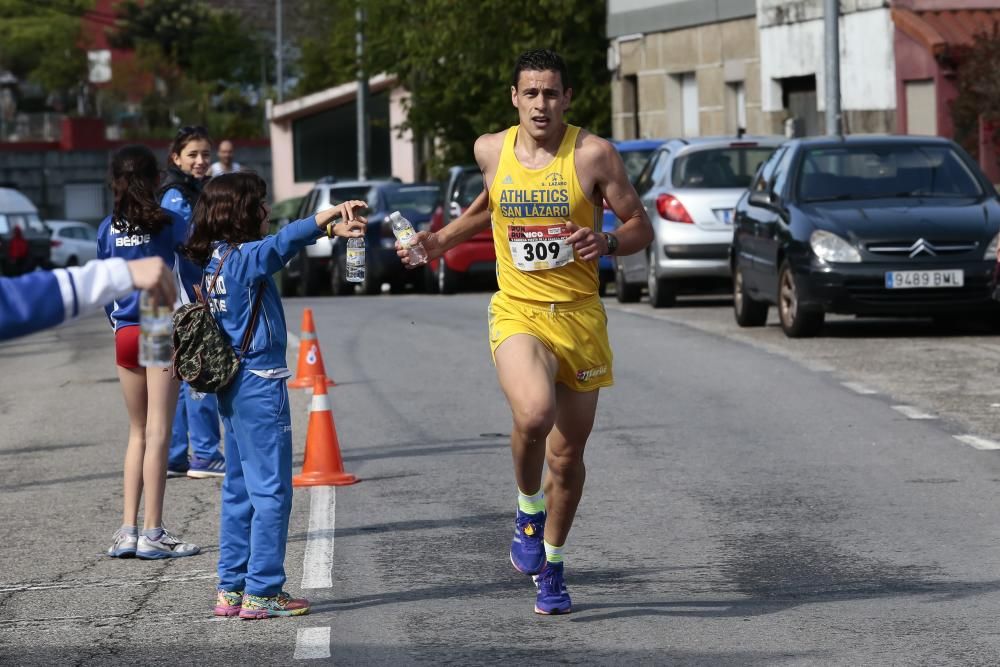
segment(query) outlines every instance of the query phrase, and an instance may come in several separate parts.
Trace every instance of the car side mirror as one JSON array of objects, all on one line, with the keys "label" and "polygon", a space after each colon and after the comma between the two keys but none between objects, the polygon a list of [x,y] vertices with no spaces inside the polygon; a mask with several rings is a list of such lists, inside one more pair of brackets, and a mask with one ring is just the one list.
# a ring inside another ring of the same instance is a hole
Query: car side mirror
[{"label": "car side mirror", "polygon": [[781,200],[780,196],[770,191],[753,190],[749,196],[749,202],[753,205],[772,210],[778,210],[781,206]]}]

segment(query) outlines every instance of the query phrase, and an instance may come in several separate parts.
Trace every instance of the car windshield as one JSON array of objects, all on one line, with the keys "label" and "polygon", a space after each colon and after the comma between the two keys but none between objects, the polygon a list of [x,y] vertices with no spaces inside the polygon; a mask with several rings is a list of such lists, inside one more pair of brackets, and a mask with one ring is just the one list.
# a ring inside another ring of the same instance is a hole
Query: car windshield
[{"label": "car windshield", "polygon": [[429,215],[433,212],[439,202],[440,188],[435,185],[402,185],[395,188],[390,189],[385,192],[388,207],[392,210],[407,210]]},{"label": "car windshield", "polygon": [[678,188],[743,189],[748,187],[759,165],[769,157],[774,147],[750,146],[731,146],[723,148],[704,149],[684,154],[675,159],[672,176],[673,185]]},{"label": "car windshield", "polygon": [[623,160],[630,182],[634,183],[649,159],[655,149],[649,149],[631,150],[620,153]]},{"label": "car windshield", "polygon": [[848,146],[810,149],[804,154],[798,188],[799,199],[805,202],[912,197],[978,197],[982,195],[982,189],[971,170],[951,147],[942,145],[889,144],[885,145]]},{"label": "car windshield", "polygon": [[23,230],[41,233],[48,233],[48,229],[41,220],[37,214],[31,213],[25,214],[0,214],[0,233],[6,233],[10,232],[12,227],[19,227]]}]

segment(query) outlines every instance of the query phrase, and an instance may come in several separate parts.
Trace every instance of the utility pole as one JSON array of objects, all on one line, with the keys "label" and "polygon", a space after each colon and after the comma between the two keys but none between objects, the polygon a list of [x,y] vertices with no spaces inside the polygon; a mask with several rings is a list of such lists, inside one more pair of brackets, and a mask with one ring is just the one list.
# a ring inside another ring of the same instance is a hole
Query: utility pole
[{"label": "utility pole", "polygon": [[825,104],[826,108],[825,121],[827,135],[840,135],[842,131],[842,124],[839,49],[839,0],[824,0],[825,92]]},{"label": "utility pole", "polygon": [[368,80],[363,61],[364,57],[364,23],[365,19],[364,10],[359,2],[356,11],[356,25],[357,93],[356,106],[357,110],[358,180],[366,180],[368,176],[368,148],[369,134],[368,111],[367,111],[369,92]]},{"label": "utility pole", "polygon": [[276,12],[276,33],[275,46],[276,68],[277,99],[280,104],[283,100],[283,48],[282,25],[282,0],[276,0],[275,10]]}]

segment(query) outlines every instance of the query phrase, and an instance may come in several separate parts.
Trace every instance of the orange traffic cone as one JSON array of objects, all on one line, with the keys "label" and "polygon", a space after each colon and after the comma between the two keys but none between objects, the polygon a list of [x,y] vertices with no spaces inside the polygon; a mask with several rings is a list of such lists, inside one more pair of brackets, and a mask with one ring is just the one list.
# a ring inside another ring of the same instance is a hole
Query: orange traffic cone
[{"label": "orange traffic cone", "polygon": [[313,379],[313,391],[307,435],[305,457],[302,473],[293,477],[293,486],[336,486],[353,484],[359,481],[357,477],[344,471],[338,440],[333,419],[332,410],[326,388],[326,377],[316,375]]},{"label": "orange traffic cone", "polygon": [[294,388],[302,388],[311,387],[313,383],[313,377],[318,376],[324,377],[328,386],[335,386],[335,382],[327,378],[321,353],[318,343],[311,308],[304,308],[296,377],[287,386]]}]

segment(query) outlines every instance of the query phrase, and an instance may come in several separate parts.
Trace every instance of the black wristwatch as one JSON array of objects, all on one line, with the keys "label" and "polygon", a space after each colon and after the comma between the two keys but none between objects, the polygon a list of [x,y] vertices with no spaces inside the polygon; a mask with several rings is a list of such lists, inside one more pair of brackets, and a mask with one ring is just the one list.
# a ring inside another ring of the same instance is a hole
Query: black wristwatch
[{"label": "black wristwatch", "polygon": [[608,233],[603,233],[604,238],[605,237],[608,248],[607,255],[614,255],[617,250],[619,243],[618,239],[614,234]]}]

